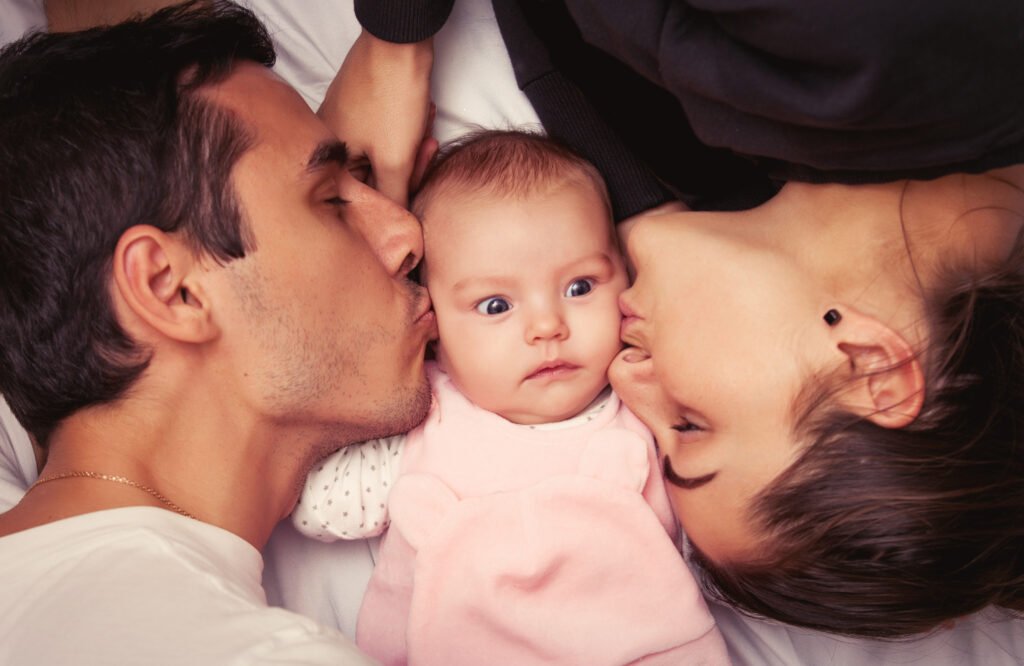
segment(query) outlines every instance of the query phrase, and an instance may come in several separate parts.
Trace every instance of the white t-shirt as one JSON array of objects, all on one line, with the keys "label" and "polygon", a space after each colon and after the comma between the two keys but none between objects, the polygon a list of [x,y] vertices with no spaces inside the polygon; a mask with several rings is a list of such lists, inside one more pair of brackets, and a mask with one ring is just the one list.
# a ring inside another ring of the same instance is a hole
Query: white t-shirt
[{"label": "white t-shirt", "polygon": [[298,614],[267,606],[261,585],[262,559],[257,549],[228,531],[157,508],[131,507],[81,515],[0,538],[0,664],[152,665],[299,664],[370,664],[349,639]]}]

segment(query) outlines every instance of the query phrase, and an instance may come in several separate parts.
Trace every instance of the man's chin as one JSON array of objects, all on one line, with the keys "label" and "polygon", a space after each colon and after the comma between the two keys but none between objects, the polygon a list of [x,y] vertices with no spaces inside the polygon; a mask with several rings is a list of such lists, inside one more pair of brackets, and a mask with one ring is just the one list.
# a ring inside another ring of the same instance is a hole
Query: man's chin
[{"label": "man's chin", "polygon": [[431,393],[429,384],[425,377],[417,388],[410,391],[403,404],[394,410],[385,428],[390,431],[385,434],[379,435],[377,437],[389,436],[408,432],[422,423],[428,414],[431,403]]},{"label": "man's chin", "polygon": [[428,413],[431,402],[431,392],[425,374],[417,386],[397,389],[389,397],[388,401],[365,427],[365,436],[360,437],[358,441],[382,438],[409,432],[422,423]]},{"label": "man's chin", "polygon": [[407,433],[423,422],[431,406],[431,394],[428,381],[424,375],[418,386],[395,388],[385,401],[378,404],[377,408],[359,417],[349,415],[345,423],[336,423],[325,431],[317,446],[313,447],[311,464],[347,446],[371,440]]}]

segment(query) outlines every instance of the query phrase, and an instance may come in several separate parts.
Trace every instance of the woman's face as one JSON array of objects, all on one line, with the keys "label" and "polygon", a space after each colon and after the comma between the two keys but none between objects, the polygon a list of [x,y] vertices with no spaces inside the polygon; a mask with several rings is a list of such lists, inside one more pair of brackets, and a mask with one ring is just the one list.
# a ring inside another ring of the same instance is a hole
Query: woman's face
[{"label": "woman's face", "polygon": [[[987,270],[1005,259],[1021,233],[1024,164],[987,174],[860,186],[788,184],[772,200],[755,209],[736,213],[676,213],[644,216],[627,235],[627,254],[637,276],[635,284],[621,295],[622,338],[629,347],[619,354],[609,371],[614,388],[653,431],[664,457],[667,485],[679,519],[693,543],[716,562],[756,557],[762,538],[750,512],[755,498],[797,457],[802,447],[795,434],[807,390],[819,387],[825,379],[844,390],[834,398],[838,406],[887,427],[900,427],[906,415],[898,409],[911,396],[920,396],[922,378],[907,373],[873,372],[879,368],[911,368],[902,349],[920,349],[926,337],[921,290],[956,265]],[[821,316],[834,307],[847,316],[832,329]]]},{"label": "woman's face", "polygon": [[802,387],[816,365],[813,354],[828,332],[820,317],[829,304],[816,302],[815,290],[808,287],[794,261],[775,245],[770,228],[746,213],[685,213],[649,218],[638,223],[629,236],[628,253],[638,277],[620,299],[624,316],[622,339],[631,346],[618,355],[610,371],[614,388],[654,432],[664,458],[667,486],[680,521],[692,542],[715,561],[756,554],[757,537],[747,513],[751,500],[792,461],[798,449],[793,437],[794,406]]}]

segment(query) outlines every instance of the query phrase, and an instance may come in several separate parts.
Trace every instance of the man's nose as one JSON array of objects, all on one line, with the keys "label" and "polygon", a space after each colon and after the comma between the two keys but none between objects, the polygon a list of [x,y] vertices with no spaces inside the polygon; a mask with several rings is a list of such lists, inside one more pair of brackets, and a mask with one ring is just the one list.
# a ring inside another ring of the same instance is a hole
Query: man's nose
[{"label": "man's nose", "polygon": [[377,192],[373,191],[367,195],[371,199],[360,220],[360,228],[367,241],[390,275],[403,278],[418,264],[423,255],[423,239],[420,223],[411,213]]}]

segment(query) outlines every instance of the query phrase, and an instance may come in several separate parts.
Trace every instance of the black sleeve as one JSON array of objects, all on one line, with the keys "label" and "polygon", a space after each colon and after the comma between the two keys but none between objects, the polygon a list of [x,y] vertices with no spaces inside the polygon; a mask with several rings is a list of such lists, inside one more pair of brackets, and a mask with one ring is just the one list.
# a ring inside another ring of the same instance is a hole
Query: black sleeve
[{"label": "black sleeve", "polygon": [[354,4],[355,14],[362,27],[375,36],[383,40],[395,43],[414,43],[432,36],[445,24],[455,0],[355,0]]},{"label": "black sleeve", "polygon": [[728,0],[564,0],[585,40],[621,61],[677,98],[700,141],[754,157],[779,178],[819,181],[868,182],[913,177],[927,178],[959,171],[979,171],[1024,161],[1024,3],[1020,0],[760,0],[751,3]]},{"label": "black sleeve", "polygon": [[596,165],[606,180],[616,222],[668,201],[680,199],[695,209],[745,208],[765,200],[775,192],[777,186],[751,162],[728,151],[709,148],[692,134],[677,100],[665,90],[641,78],[616,59],[585,43],[563,4],[546,0],[493,0],[495,14],[512,63],[517,82],[530,101],[549,135],[565,143]]},{"label": "black sleeve", "polygon": [[536,37],[517,4],[513,2],[494,2],[496,18],[509,51],[518,85],[528,97],[548,135],[568,145],[594,164],[604,177],[609,191],[614,217],[617,221],[670,200],[673,195],[657,181],[653,173],[633,155],[606,124],[577,87],[560,73],[552,63],[545,45]]}]

